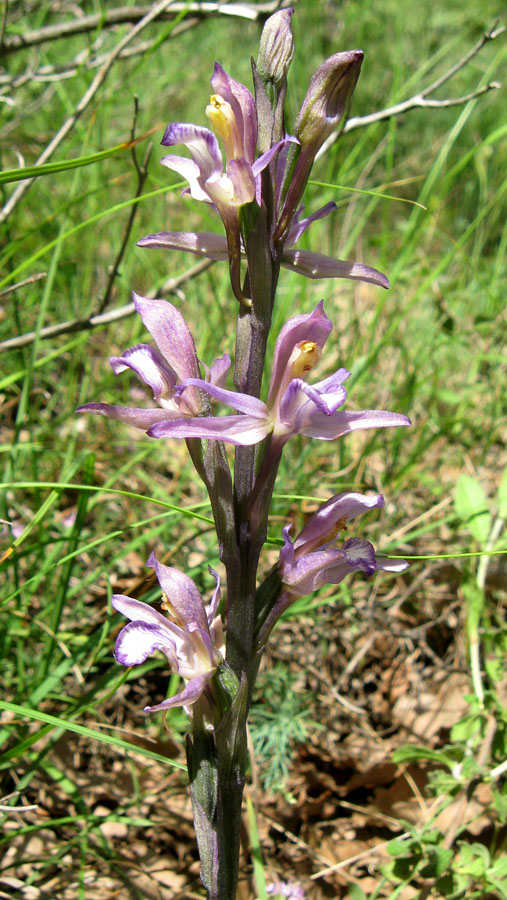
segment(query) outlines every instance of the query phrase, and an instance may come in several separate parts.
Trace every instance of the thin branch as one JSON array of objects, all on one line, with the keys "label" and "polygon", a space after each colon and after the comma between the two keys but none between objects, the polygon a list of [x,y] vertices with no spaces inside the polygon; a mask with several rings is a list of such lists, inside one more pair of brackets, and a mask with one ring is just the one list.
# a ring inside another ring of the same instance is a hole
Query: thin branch
[{"label": "thin branch", "polygon": [[442,75],[415,95],[397,104],[364,116],[353,117],[348,119],[342,131],[331,135],[324,143],[318,152],[316,158],[323,156],[340,136],[362,127],[400,115],[416,108],[448,108],[453,106],[462,105],[492,90],[498,89],[501,85],[497,82],[492,82],[468,94],[459,97],[440,100],[430,99],[429,95],[449,80],[475,57],[486,44],[494,40],[506,31],[505,27],[498,27],[496,22],[492,27],[485,32],[477,43],[456,63]]},{"label": "thin branch", "polygon": [[361,117],[354,117],[348,120],[342,133],[347,133],[358,128],[389,118],[393,116],[400,115],[414,108],[447,108],[463,104],[501,86],[499,82],[492,82],[470,93],[457,98],[450,98],[441,100],[431,99],[427,99],[422,93],[411,98],[396,105],[374,113]]},{"label": "thin branch", "polygon": [[496,21],[490,29],[483,34],[475,46],[470,49],[456,64],[421,92],[421,96],[426,96],[432,93],[449,80],[469,62],[474,56],[478,54],[485,44],[495,39],[507,30],[505,26],[498,27],[498,21]]},{"label": "thin branch", "polygon": [[[138,34],[164,10],[169,6],[172,0],[160,0],[160,2],[154,5],[145,17],[124,36],[109,55],[78,104],[74,112],[65,122],[47,146],[36,162],[36,166],[45,162],[53,155],[53,153],[72,130],[80,117],[86,109],[107,77],[111,68],[124,47],[128,45]],[[20,183],[0,212],[0,224],[6,220],[10,214],[27,192],[36,178],[32,178]]]},{"label": "thin branch", "polygon": [[[20,34],[7,35],[4,40],[3,51],[7,53],[48,42],[121,24],[135,23],[144,19],[150,12],[150,6],[142,7],[123,7],[107,10],[103,13],[87,16],[67,22],[63,22]],[[275,11],[281,4],[276,0],[267,3],[250,4],[225,3],[221,2],[172,2],[169,9],[160,9],[150,20],[156,18],[169,19],[174,18],[183,12],[202,18],[215,15],[226,15],[243,18],[254,21]]]},{"label": "thin branch", "polygon": [[[78,318],[43,328],[37,333],[33,331],[20,336],[8,339],[0,343],[0,352],[22,347],[32,343],[36,338],[40,339],[58,336],[58,335],[88,330],[120,320],[129,316],[136,312],[133,302],[105,313],[93,315],[85,319]],[[199,262],[178,276],[168,279],[156,293],[160,298],[176,291],[181,285],[190,280],[213,265],[213,261],[205,259]]]},{"label": "thin branch", "polygon": [[0,299],[9,294],[16,291],[21,288],[40,280],[47,276],[47,272],[41,272],[31,276],[24,280],[8,287],[0,291]]},{"label": "thin branch", "polygon": [[[139,206],[139,204],[134,203],[131,207],[129,216],[120,247],[115,260],[111,268],[105,292],[97,311],[97,315],[102,314],[110,301],[115,279],[117,277],[120,265],[127,247],[129,238]],[[134,164],[137,174],[137,186],[135,198],[141,195],[148,172],[148,165],[153,145],[150,143],[147,148],[145,154],[142,164],[140,166],[137,159],[137,150],[136,146],[132,146],[132,155]],[[131,131],[131,141],[135,142],[135,130],[137,121],[138,107],[138,99],[136,95],[134,98],[134,116]]]},{"label": "thin branch", "polygon": [[[38,83],[53,82],[67,79],[101,65],[108,59],[108,54],[104,53],[97,56],[91,56],[95,47],[88,47],[78,53],[72,61],[57,65],[45,65],[36,70],[29,69],[18,75],[10,75],[6,73],[0,73],[0,85],[4,94],[8,89],[14,90],[30,82]],[[140,42],[131,48],[126,48],[117,56],[120,60],[131,58],[148,52],[159,40],[159,36],[152,39]],[[173,39],[197,25],[200,20],[196,17],[185,19],[173,28],[169,37]]]}]

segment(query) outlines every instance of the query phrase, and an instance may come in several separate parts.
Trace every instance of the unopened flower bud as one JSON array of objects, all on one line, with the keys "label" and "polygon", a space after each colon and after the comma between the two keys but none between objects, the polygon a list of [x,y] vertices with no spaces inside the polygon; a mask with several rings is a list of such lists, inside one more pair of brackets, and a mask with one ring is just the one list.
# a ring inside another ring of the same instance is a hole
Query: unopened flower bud
[{"label": "unopened flower bud", "polygon": [[311,146],[315,153],[327,138],[337,127],[347,114],[355,86],[358,79],[363,58],[363,53],[360,49],[335,54],[323,62],[313,74],[302,106],[295,124],[295,134],[304,149]]},{"label": "unopened flower bud", "polygon": [[293,57],[294,49],[293,38],[290,25],[293,12],[293,8],[288,8],[279,11],[270,16],[266,22],[261,35],[259,53],[257,61],[257,69],[264,83],[278,85],[286,74]]}]

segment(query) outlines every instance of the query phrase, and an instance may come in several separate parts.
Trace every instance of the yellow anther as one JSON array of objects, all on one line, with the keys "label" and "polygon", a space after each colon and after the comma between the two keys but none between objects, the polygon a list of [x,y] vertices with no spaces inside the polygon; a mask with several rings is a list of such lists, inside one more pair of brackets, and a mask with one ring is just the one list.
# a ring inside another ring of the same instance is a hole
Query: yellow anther
[{"label": "yellow anther", "polygon": [[322,355],[321,348],[313,341],[300,341],[294,348],[289,359],[289,365],[292,378],[301,378],[306,376],[320,359]]},{"label": "yellow anther", "polygon": [[244,156],[244,152],[241,138],[239,134],[236,119],[231,105],[222,97],[218,93],[210,96],[210,102],[206,109],[206,114],[215,132],[224,142],[226,154],[228,160]]},{"label": "yellow anther", "polygon": [[169,612],[177,625],[184,626],[184,623],[178,613],[173,606],[165,593],[162,594],[161,608],[165,611]]}]

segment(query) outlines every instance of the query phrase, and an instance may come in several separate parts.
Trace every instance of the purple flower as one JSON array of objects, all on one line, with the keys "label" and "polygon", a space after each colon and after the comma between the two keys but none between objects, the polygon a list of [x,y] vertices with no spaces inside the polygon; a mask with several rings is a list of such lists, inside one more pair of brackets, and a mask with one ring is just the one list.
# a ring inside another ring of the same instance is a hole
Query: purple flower
[{"label": "purple flower", "polygon": [[[131,369],[151,388],[159,407],[150,409],[124,407],[103,403],[90,403],[82,406],[76,411],[94,413],[116,419],[146,431],[156,423],[172,419],[181,420],[182,416],[195,417],[210,411],[205,395],[190,386],[182,395],[176,387],[187,378],[200,379],[200,370],[193,339],[188,326],[179,312],[173,305],[165,301],[148,299],[134,293],[133,297],[135,306],[145,326],[151,333],[159,349],[146,344],[139,344],[126,350],[120,357],[111,357],[110,362],[115,374]],[[228,354],[215,360],[209,370],[205,365],[206,380],[216,385],[222,385],[230,365]]]},{"label": "purple flower", "polygon": [[161,163],[176,172],[188,181],[190,194],[194,199],[209,202],[217,209],[225,226],[227,247],[233,289],[238,300],[244,300],[240,285],[240,259],[241,253],[239,208],[245,204],[252,202],[260,191],[260,174],[273,158],[284,142],[277,143],[255,161],[258,128],[255,102],[249,90],[229,76],[217,62],[211,82],[215,92],[211,97],[206,112],[216,132],[223,141],[226,153],[225,171],[217,136],[207,128],[187,123],[172,123],[167,128],[161,143],[165,146],[186,145],[192,159],[171,155],[163,157]]},{"label": "purple flower", "polygon": [[[280,264],[309,278],[344,278],[363,281],[389,288],[388,278],[377,270],[360,263],[339,260],[309,251],[290,249],[310,224],[336,209],[336,203],[329,203],[309,217],[299,222],[299,201],[307,181],[315,152],[313,146],[300,148],[297,139],[287,135],[255,159],[258,136],[257,110],[253,96],[246,87],[233,79],[217,62],[211,80],[214,92],[205,111],[215,131],[189,123],[171,123],[162,138],[163,146],[186,145],[192,158],[169,155],[163,157],[161,163],[188,181],[190,194],[194,199],[211,203],[221,216],[226,234],[169,231],[149,235],[137,242],[141,247],[183,250],[208,259],[229,261],[232,287],[237,298],[246,303],[240,284],[240,262],[245,253],[240,231],[239,208],[254,201],[260,206],[262,202],[261,173],[278,154],[274,193],[283,208],[282,221],[273,224],[279,239],[283,235],[283,247],[279,251]],[[319,129],[329,129],[344,111],[346,99],[352,91],[359,72],[356,59],[360,50],[333,56],[316,71],[308,91],[313,97],[311,109],[305,113],[309,100],[305,100],[299,116],[302,134],[305,138],[309,126],[303,123],[319,118]],[[282,44],[289,43],[281,55],[290,62],[290,11],[282,11],[272,37],[276,43],[282,35]],[[280,196],[282,185],[286,185],[286,171],[292,170],[291,154],[302,150],[283,202]],[[226,157],[225,169],[216,134],[223,141]]]},{"label": "purple flower", "polygon": [[349,574],[356,570],[361,570],[370,576],[377,570],[400,572],[409,567],[405,560],[391,560],[377,557],[371,542],[357,538],[351,538],[338,547],[336,542],[342,531],[347,529],[347,521],[372,509],[385,506],[382,494],[366,496],[359,493],[342,493],[332,498],[315,513],[293,542],[289,538],[290,525],[283,529],[284,545],[280,554],[280,574],[286,596],[284,608],[288,605],[287,599],[307,595],[327,583],[338,584]]},{"label": "purple flower", "polygon": [[272,882],[266,885],[266,893],[277,897],[286,898],[286,900],[305,900],[305,892],[303,888],[300,884],[281,881],[276,882]]},{"label": "purple flower", "polygon": [[340,409],[347,396],[343,383],[351,374],[343,367],[316,384],[308,385],[305,379],[318,360],[332,327],[321,302],[312,313],[294,317],[282,328],[275,347],[272,378],[266,403],[252,396],[228,390],[200,379],[189,378],[177,389],[183,392],[190,386],[198,388],[242,413],[238,416],[177,419],[155,423],[147,433],[155,438],[172,437],[218,439],[237,445],[253,445],[271,434],[274,452],[279,452],[291,435],[299,433],[322,440],[333,440],[354,430],[375,427],[389,427],[411,424],[407,416],[382,410],[344,411]]},{"label": "purple flower", "polygon": [[262,650],[272,629],[283,612],[299,597],[306,596],[327,583],[338,584],[350,574],[359,570],[370,576],[378,570],[400,573],[409,566],[405,560],[392,560],[377,556],[371,542],[358,538],[350,538],[339,546],[338,540],[342,531],[346,530],[350,520],[372,509],[384,507],[383,496],[346,492],[335,496],[321,506],[292,542],[289,536],[291,525],[286,526],[283,530],[284,545],[281,550],[277,575],[281,589],[260,628],[257,639],[257,650]]},{"label": "purple flower", "polygon": [[216,580],[216,586],[210,605],[205,607],[202,596],[191,578],[174,568],[162,565],[152,553],[146,565],[154,567],[163,593],[162,608],[170,613],[173,618],[168,618],[147,604],[123,595],[113,595],[112,602],[113,608],[131,620],[119,633],[115,646],[115,658],[121,665],[128,666],[140,665],[158,650],[165,654],[174,672],[179,673],[186,682],[184,689],[176,695],[154,706],[146,706],[144,712],[152,712],[179,706],[191,706],[203,694],[222,659],[221,648],[223,643],[222,624],[217,612],[220,599],[220,579],[216,572],[209,570]]}]

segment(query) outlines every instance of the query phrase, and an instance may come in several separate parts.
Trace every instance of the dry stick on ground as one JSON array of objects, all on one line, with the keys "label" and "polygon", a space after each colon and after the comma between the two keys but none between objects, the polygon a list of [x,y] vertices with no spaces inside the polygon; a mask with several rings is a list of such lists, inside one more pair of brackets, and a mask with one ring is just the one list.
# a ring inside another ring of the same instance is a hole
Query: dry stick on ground
[{"label": "dry stick on ground", "polygon": [[[41,165],[49,159],[57,148],[72,130],[80,117],[87,108],[106,78],[114,63],[123,49],[151,22],[164,10],[169,6],[172,0],[160,0],[137,25],[132,28],[129,33],[122,38],[110,54],[95,76],[91,84],[79,102],[74,112],[65,122],[47,146],[36,162],[36,165]],[[0,224],[6,220],[10,214],[27,192],[36,178],[31,178],[19,184],[0,212]]]},{"label": "dry stick on ground", "polygon": [[[71,36],[123,24],[135,23],[145,18],[150,12],[150,6],[136,7],[123,7],[107,10],[103,13],[84,16],[71,21],[54,24],[20,34],[7,35],[4,39],[2,50],[6,53],[10,53],[47,42],[67,38]],[[222,2],[171,2],[170,7],[159,11],[153,18],[168,19],[174,18],[183,12],[204,18],[216,15],[227,15],[255,21],[262,16],[268,16],[280,6],[279,0],[272,0],[266,3],[251,4],[226,3]]]},{"label": "dry stick on ground", "polygon": [[[75,319],[43,328],[37,333],[33,331],[20,336],[8,339],[0,343],[0,352],[22,347],[33,342],[36,337],[41,338],[53,337],[64,334],[87,330],[125,318],[135,313],[134,303],[130,303],[99,315],[92,315],[84,319]],[[205,259],[199,262],[178,276],[169,278],[157,292],[159,297],[172,293],[184,283],[198,275],[214,264],[213,261]]]}]

